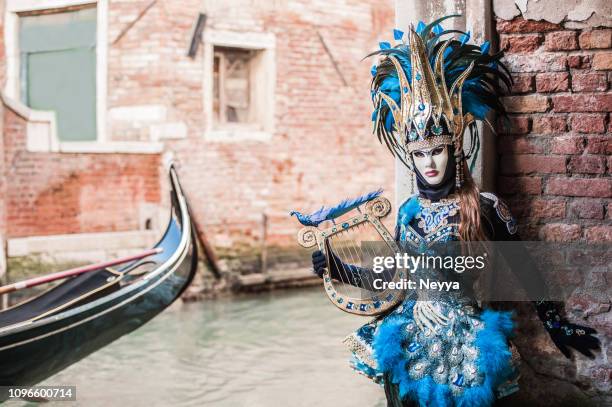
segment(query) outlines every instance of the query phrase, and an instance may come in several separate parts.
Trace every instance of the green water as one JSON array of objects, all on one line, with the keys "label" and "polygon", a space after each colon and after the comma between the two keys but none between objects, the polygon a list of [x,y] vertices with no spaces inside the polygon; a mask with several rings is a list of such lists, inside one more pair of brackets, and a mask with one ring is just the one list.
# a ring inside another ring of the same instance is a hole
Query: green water
[{"label": "green water", "polygon": [[[344,336],[368,320],[361,317],[349,315],[332,306],[320,288],[304,290],[276,292],[254,296],[177,305],[167,310],[143,327],[45,381],[45,385],[76,385],[77,405],[90,406],[128,405],[133,406],[291,406],[342,407],[385,406],[383,389],[349,368],[348,361],[349,353],[341,342]],[[67,406],[75,403],[48,403],[47,405]]]}]

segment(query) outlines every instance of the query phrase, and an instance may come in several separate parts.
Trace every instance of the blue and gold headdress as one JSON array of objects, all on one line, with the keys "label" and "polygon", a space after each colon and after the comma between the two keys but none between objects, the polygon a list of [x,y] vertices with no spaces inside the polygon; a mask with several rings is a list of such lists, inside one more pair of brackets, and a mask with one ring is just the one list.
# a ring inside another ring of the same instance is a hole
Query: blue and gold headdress
[{"label": "blue and gold headdress", "polygon": [[[511,86],[512,81],[509,72],[499,60],[503,53],[490,55],[488,41],[479,47],[468,43],[470,34],[455,30],[445,31],[440,24],[443,19],[457,16],[447,16],[427,25],[420,22],[415,31],[411,26],[407,34],[399,30],[394,30],[394,39],[399,43],[392,47],[388,42],[380,43],[380,49],[368,56],[377,55],[383,57],[372,69],[373,80],[371,92],[375,110],[372,115],[374,130],[380,141],[385,143],[391,152],[411,168],[407,155],[414,150],[446,144],[454,145],[457,165],[457,187],[462,185],[462,165],[464,158],[475,160],[480,145],[475,120],[487,121],[486,115],[491,110],[506,114],[499,97]],[[471,143],[468,153],[463,152],[463,133],[469,129]],[[461,37],[442,40],[442,37],[459,33]]]}]

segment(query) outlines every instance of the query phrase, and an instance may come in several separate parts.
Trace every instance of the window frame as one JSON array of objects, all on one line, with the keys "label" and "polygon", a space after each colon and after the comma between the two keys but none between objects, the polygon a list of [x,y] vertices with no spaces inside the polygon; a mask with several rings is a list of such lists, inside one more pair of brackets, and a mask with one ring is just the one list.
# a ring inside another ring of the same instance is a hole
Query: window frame
[{"label": "window frame", "polygon": [[[36,137],[35,145],[28,141],[28,145],[32,151],[60,151],[91,150],[96,151],[99,144],[106,142],[107,138],[106,128],[107,112],[108,14],[108,0],[5,0],[4,32],[6,55],[7,78],[4,91],[5,95],[12,100],[12,104],[21,104],[21,109],[35,115],[47,117],[51,129],[50,134],[50,140],[44,140],[40,137]],[[96,6],[96,141],[61,141],[57,138],[55,113],[51,111],[37,111],[26,106],[21,103],[21,88],[20,79],[21,71],[20,50],[18,42],[19,34],[19,14],[48,10],[67,10],[72,7],[85,6],[91,5]]]},{"label": "window frame", "polygon": [[[206,28],[203,33],[203,101],[205,125],[204,130],[204,138],[211,141],[228,142],[237,142],[245,140],[266,141],[270,140],[274,131],[275,109],[276,66],[275,58],[276,40],[273,33],[224,31]],[[257,96],[249,101],[257,108],[261,109],[255,114],[258,118],[257,125],[261,129],[255,129],[253,123],[232,123],[227,126],[220,126],[214,116],[214,61],[215,47],[223,47],[257,51],[251,69],[257,70],[252,74],[259,79],[250,83],[260,88],[250,90],[251,94]]]}]

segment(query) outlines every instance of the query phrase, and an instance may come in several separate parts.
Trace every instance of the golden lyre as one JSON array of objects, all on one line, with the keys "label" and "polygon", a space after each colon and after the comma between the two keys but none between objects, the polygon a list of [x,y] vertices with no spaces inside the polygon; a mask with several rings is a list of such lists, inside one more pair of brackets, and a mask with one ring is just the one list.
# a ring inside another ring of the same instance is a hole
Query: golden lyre
[{"label": "golden lyre", "polygon": [[[379,274],[365,268],[365,259],[371,259],[378,256],[393,256],[399,251],[394,238],[380,221],[391,212],[391,205],[388,199],[379,196],[364,205],[364,211],[359,207],[354,208],[358,213],[354,216],[342,221],[337,218],[328,220],[333,222],[333,226],[323,229],[313,226],[307,226],[298,231],[298,243],[307,249],[316,246],[326,254],[327,268],[323,275],[325,292],[334,305],[346,312],[366,316],[377,315],[387,310],[403,300],[402,292],[394,289],[374,289],[373,279],[379,279],[386,282],[398,282],[405,274],[395,270],[386,270]],[[359,277],[363,280],[361,286],[355,286],[354,277],[350,269],[355,266],[361,268],[365,274]],[[330,271],[334,266],[339,272],[337,278],[332,278]]]}]

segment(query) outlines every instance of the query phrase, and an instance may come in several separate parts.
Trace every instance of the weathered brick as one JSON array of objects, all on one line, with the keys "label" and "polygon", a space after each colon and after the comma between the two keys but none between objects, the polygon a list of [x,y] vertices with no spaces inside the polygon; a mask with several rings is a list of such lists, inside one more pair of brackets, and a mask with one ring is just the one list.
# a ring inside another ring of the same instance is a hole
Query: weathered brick
[{"label": "weathered brick", "polygon": [[79,154],[31,153],[26,150],[26,136],[27,122],[21,117],[7,109],[3,117],[6,152],[10,157],[19,157],[13,168],[10,182],[12,186],[1,199],[7,199],[8,237],[19,237],[61,234],[137,230],[142,228],[142,205],[158,205],[161,199],[160,154]]},{"label": "weathered brick", "polygon": [[612,219],[612,202],[607,205],[606,214],[607,212],[607,217],[608,219]]},{"label": "weathered brick", "polygon": [[612,52],[607,52],[603,53],[598,53],[594,55],[592,62],[592,68],[596,70],[612,70]]},{"label": "weathered brick", "polygon": [[510,53],[527,52],[533,52],[539,47],[543,40],[543,36],[539,34],[511,35],[506,35],[502,34],[500,37],[500,49]]},{"label": "weathered brick", "polygon": [[567,63],[569,68],[580,69],[587,69],[591,68],[592,55],[571,55],[567,57]]},{"label": "weathered brick", "polygon": [[545,190],[548,194],[565,196],[594,197],[607,198],[612,197],[612,180],[601,178],[572,178],[561,177],[548,179]]},{"label": "weathered brick", "polygon": [[[277,67],[272,101],[278,110],[273,142],[242,142],[228,137],[224,143],[209,142],[202,136],[210,125],[202,116],[207,95],[203,85],[204,68],[201,48],[194,60],[185,56],[185,39],[190,38],[193,20],[202,7],[201,0],[188,0],[179,2],[157,2],[135,26],[109,48],[107,62],[108,133],[104,135],[111,142],[138,141],[149,142],[150,128],[175,123],[187,127],[187,140],[164,140],[165,147],[184,165],[180,173],[184,188],[189,191],[194,216],[205,222],[212,243],[228,245],[253,239],[259,235],[258,212],[268,208],[273,212],[300,202],[304,208],[315,208],[323,196],[331,200],[358,193],[357,185],[339,179],[323,184],[312,177],[311,158],[321,154],[311,146],[325,144],[326,152],[335,158],[335,168],[340,171],[354,166],[354,160],[341,156],[343,150],[359,151],[360,165],[377,169],[365,175],[368,184],[385,186],[388,191],[393,191],[393,162],[382,147],[368,139],[351,137],[370,128],[369,120],[358,120],[346,127],[347,117],[362,118],[369,116],[371,107],[367,100],[332,90],[328,83],[338,83],[339,78],[317,36],[306,37],[302,34],[315,28],[317,18],[339,13],[348,17],[322,33],[339,61],[359,60],[376,44],[371,33],[390,33],[393,23],[393,3],[389,0],[378,2],[373,13],[367,12],[371,7],[363,2],[331,1],[325,12],[305,0],[273,7],[241,2],[226,2],[214,17],[215,29],[247,36],[251,32],[264,30],[277,38],[274,62]],[[11,162],[10,190],[7,199],[12,201],[10,237],[61,233],[141,229],[149,211],[157,214],[162,201],[161,185],[167,188],[167,179],[161,175],[160,154],[98,154],[28,153],[24,135],[27,124],[22,121],[5,123],[1,145],[10,145],[6,156],[0,151],[0,160]],[[143,8],[142,1],[109,1],[108,6],[108,35],[111,42]],[[142,111],[163,111],[165,116],[150,121],[127,117],[121,122],[112,114],[113,110],[124,107]],[[285,245],[293,245],[294,220],[277,217],[270,220],[270,231],[283,230]],[[341,65],[348,82],[367,86],[370,76],[367,69]],[[0,83],[4,84],[5,59],[0,56]],[[326,144],[326,129],[333,129],[334,140]],[[335,117],[324,117],[334,106],[340,107]],[[316,134],[306,143],[295,143],[308,134]],[[299,4],[301,18],[296,18],[291,8]],[[4,189],[0,187],[0,201],[5,199]],[[0,222],[4,222],[4,211],[0,207]],[[15,131],[6,128],[15,125]]]},{"label": "weathered brick", "polygon": [[612,30],[608,29],[600,29],[587,31],[582,32],[579,37],[579,43],[581,48],[586,49],[604,49],[612,47]]},{"label": "weathered brick", "polygon": [[572,116],[571,121],[571,126],[573,131],[580,133],[604,133],[606,129],[606,114],[577,114]]},{"label": "weathered brick", "polygon": [[595,226],[585,228],[585,237],[588,242],[612,242],[612,226],[606,225],[601,225]]},{"label": "weathered brick", "polygon": [[570,202],[569,207],[569,212],[570,216],[577,218],[586,219],[603,219],[604,213],[604,206],[600,200],[590,199],[575,199]]},{"label": "weathered brick", "polygon": [[563,29],[562,26],[544,21],[525,20],[521,17],[517,17],[512,20],[507,20],[497,19],[496,24],[496,28],[499,33],[521,33],[534,32],[538,33],[543,32]]},{"label": "weathered brick", "polygon": [[541,194],[542,186],[542,178],[533,176],[529,177],[514,176],[510,177],[499,176],[498,178],[499,192],[503,194],[510,194],[517,193],[535,195]]},{"label": "weathered brick", "polygon": [[578,156],[571,157],[568,164],[568,168],[571,173],[601,174],[605,173],[606,165],[604,157],[600,156],[592,155],[584,155]]},{"label": "weathered brick", "polygon": [[581,226],[575,224],[551,223],[543,226],[540,231],[540,238],[546,241],[559,242],[566,242],[579,240],[581,236]]},{"label": "weathered brick", "polygon": [[560,137],[555,137],[551,142],[551,152],[555,154],[580,154],[584,149],[584,140],[582,137],[572,136],[564,136]]},{"label": "weathered brick", "polygon": [[552,96],[553,110],[557,112],[607,112],[612,110],[612,94],[582,94],[578,95],[556,95]]},{"label": "weathered brick", "polygon": [[507,155],[502,157],[500,169],[502,174],[512,174],[547,173],[566,173],[566,160],[564,156],[556,156],[531,154],[529,155]]},{"label": "weathered brick", "polygon": [[540,73],[536,75],[536,90],[539,92],[558,92],[567,91],[569,88],[569,72],[562,72],[560,73]]},{"label": "weathered brick", "polygon": [[572,74],[572,90],[578,92],[588,92],[605,91],[608,87],[607,73],[593,72],[576,72]]},{"label": "weathered brick", "polygon": [[591,154],[612,154],[612,136],[593,136],[586,139],[586,151]]},{"label": "weathered brick", "polygon": [[504,118],[500,118],[498,122],[498,129],[502,132],[508,134],[527,134],[530,130],[530,119],[525,116],[509,116],[508,119]]},{"label": "weathered brick", "polygon": [[534,89],[534,76],[531,74],[517,74],[513,76],[514,82],[511,90],[513,94],[528,93],[532,92]]},{"label": "weathered brick", "polygon": [[556,116],[546,115],[546,116],[533,117],[533,133],[540,134],[546,134],[561,133],[566,131],[566,116]]},{"label": "weathered brick", "polygon": [[556,53],[541,53],[537,54],[509,54],[505,56],[504,60],[510,71],[515,73],[530,72],[550,72],[565,71],[567,68],[567,57]]},{"label": "weathered brick", "polygon": [[551,32],[546,34],[546,40],[544,46],[546,50],[551,51],[574,50],[578,48],[577,33],[574,31],[569,31],[559,31]]},{"label": "weathered brick", "polygon": [[556,219],[565,218],[566,204],[564,201],[554,200],[536,199],[531,202],[528,205],[529,210],[528,215],[531,218],[535,220],[550,219]]},{"label": "weathered brick", "polygon": [[544,149],[541,143],[536,142],[536,141],[521,137],[519,138],[511,136],[501,136],[498,142],[498,151],[503,153],[508,152],[522,154],[532,154],[543,153]]},{"label": "weathered brick", "polygon": [[503,102],[508,112],[515,113],[544,112],[547,111],[550,106],[550,102],[546,96],[536,95],[529,95],[525,96],[509,96],[503,98]]}]

